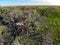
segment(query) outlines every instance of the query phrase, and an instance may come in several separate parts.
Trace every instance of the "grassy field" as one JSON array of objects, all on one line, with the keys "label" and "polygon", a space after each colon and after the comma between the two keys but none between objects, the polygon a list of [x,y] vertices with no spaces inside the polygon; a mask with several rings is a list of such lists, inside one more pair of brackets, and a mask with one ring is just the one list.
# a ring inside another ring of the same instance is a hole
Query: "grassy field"
[{"label": "grassy field", "polygon": [[[3,44],[7,43],[5,44],[8,45],[8,43],[11,45],[13,43],[15,43],[15,45],[17,44],[18,45],[60,45],[60,7],[52,6],[9,6],[5,7],[0,7],[0,38],[2,38],[3,39],[5,43]],[[22,28],[20,28],[22,27],[18,25],[16,30],[16,27],[15,27],[17,23],[21,23],[24,24]],[[2,16],[3,19],[1,19]],[[2,41],[3,40],[0,41],[1,43]],[[25,24],[25,28],[24,26]],[[14,33],[13,31],[14,29]],[[21,30],[23,31],[20,31]],[[16,33],[17,32],[19,33]]]}]

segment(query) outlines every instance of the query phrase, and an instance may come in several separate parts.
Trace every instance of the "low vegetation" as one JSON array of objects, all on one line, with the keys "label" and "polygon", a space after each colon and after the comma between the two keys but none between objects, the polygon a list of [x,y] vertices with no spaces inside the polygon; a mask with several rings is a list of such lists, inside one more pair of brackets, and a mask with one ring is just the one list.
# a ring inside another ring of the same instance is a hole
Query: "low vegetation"
[{"label": "low vegetation", "polygon": [[0,43],[3,43],[5,45],[60,45],[60,7],[53,6],[55,7],[51,6],[14,6],[10,7],[9,6],[5,7],[0,7],[0,40],[1,38]]}]

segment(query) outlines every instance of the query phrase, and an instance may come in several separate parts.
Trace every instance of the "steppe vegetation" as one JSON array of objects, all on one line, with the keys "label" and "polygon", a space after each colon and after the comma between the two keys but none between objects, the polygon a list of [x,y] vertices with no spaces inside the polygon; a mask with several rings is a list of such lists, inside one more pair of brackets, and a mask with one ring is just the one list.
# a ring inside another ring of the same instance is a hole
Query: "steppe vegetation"
[{"label": "steppe vegetation", "polygon": [[0,7],[0,43],[3,43],[5,45],[14,45],[12,44],[17,45],[60,45],[60,7],[52,6],[9,6],[11,7],[8,6],[6,7]]}]

